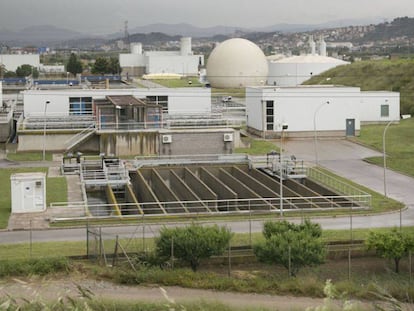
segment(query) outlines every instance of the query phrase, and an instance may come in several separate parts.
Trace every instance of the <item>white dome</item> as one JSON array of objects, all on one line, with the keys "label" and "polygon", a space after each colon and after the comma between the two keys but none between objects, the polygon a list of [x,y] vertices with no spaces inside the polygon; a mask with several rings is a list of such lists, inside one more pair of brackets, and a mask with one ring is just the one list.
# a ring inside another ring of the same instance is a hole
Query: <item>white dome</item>
[{"label": "white dome", "polygon": [[266,58],[261,49],[254,43],[245,39],[237,38],[224,41],[215,48],[208,59],[207,68],[207,77],[211,86],[221,88],[237,88],[250,86],[265,85],[268,72],[268,66]]}]

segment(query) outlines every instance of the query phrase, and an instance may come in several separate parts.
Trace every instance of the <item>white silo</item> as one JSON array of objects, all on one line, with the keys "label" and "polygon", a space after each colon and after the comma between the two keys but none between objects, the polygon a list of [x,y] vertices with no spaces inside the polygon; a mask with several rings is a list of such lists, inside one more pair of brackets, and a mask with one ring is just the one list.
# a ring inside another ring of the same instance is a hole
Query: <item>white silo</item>
[{"label": "white silo", "polygon": [[326,54],[326,50],[327,48],[326,46],[326,42],[325,42],[323,37],[321,34],[320,41],[320,56],[324,56],[325,58]]},{"label": "white silo", "polygon": [[142,53],[142,43],[136,42],[130,44],[131,54],[141,55]]},{"label": "white silo", "polygon": [[181,40],[181,51],[180,51],[182,56],[192,55],[193,54],[192,52],[191,41],[191,37],[182,37]]},{"label": "white silo", "polygon": [[311,35],[309,39],[309,43],[311,51],[311,55],[315,55],[316,51],[316,46],[315,42],[313,38],[313,35]]}]

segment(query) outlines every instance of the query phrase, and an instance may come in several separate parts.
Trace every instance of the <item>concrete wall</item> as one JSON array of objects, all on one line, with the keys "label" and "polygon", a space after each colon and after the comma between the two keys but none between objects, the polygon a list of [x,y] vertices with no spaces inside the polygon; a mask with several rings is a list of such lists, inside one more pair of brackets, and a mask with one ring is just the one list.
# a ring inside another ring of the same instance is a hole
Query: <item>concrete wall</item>
[{"label": "concrete wall", "polygon": [[[361,122],[368,122],[370,123],[381,122],[398,121],[400,118],[400,94],[396,92],[361,92],[360,117]],[[381,117],[381,105],[389,105],[389,117]]]},{"label": "concrete wall", "polygon": [[[182,130],[161,132],[160,134],[159,151],[160,155],[172,155],[195,154],[229,154],[233,152],[234,146],[234,142],[224,142],[224,133],[234,133],[233,129],[200,130],[196,129],[189,129],[187,130]],[[171,135],[172,143],[162,143],[162,135]]]},{"label": "concrete wall", "polygon": [[189,55],[185,56],[177,55],[152,55],[148,57],[147,70],[147,74],[162,73],[174,73],[184,75],[198,75],[198,69],[200,60],[200,56],[203,60],[203,56],[195,55]]},{"label": "concrete wall", "polygon": [[22,65],[27,64],[32,66],[33,67],[38,68],[40,64],[40,58],[38,54],[0,54],[0,64],[3,64],[8,71],[16,71],[17,68]]},{"label": "concrete wall", "polygon": [[99,135],[100,152],[108,154],[112,154],[120,156],[141,155],[151,155],[158,154],[158,132],[125,132],[123,133],[107,133]]},{"label": "concrete wall", "polygon": [[146,98],[146,96],[168,96],[169,105],[168,109],[170,114],[179,113],[207,113],[211,112],[211,88],[205,88],[137,88],[135,89],[105,89],[83,90],[79,89],[63,90],[27,90],[23,92],[24,108],[24,112],[25,116],[34,115],[43,115],[46,101],[50,102],[47,106],[47,115],[57,114],[64,115],[69,114],[69,97],[91,97],[96,100],[103,99],[109,95],[131,95],[140,98]]}]

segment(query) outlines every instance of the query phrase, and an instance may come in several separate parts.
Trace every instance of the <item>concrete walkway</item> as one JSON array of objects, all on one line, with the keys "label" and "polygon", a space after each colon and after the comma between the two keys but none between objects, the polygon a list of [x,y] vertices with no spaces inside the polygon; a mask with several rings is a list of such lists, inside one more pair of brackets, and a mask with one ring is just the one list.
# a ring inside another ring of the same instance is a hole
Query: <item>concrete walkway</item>
[{"label": "concrete walkway", "polygon": [[[375,191],[384,195],[384,168],[368,163],[362,160],[367,157],[378,156],[383,154],[344,139],[337,139],[335,140],[319,140],[317,144],[318,150],[317,154],[319,165],[323,166],[337,174]],[[414,225],[414,178],[386,169],[386,190],[387,196],[405,204],[407,209],[402,212],[402,225]],[[315,164],[315,145],[313,140],[292,140],[284,143],[284,149],[289,154],[293,154],[298,158]],[[368,224],[373,218],[378,226],[400,226],[400,214],[396,215],[371,216],[363,218]]]}]

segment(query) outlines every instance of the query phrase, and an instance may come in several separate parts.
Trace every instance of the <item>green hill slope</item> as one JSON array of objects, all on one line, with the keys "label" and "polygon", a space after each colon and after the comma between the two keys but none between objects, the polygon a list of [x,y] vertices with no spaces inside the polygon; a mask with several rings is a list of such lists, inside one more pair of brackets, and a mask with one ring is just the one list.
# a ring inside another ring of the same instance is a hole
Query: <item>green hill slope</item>
[{"label": "green hill slope", "polygon": [[401,108],[401,114],[409,114],[414,115],[414,60],[383,60],[379,61],[363,61],[337,67],[322,74],[314,77],[303,84],[329,84],[351,86],[359,86],[363,91],[384,90],[400,92]]}]

